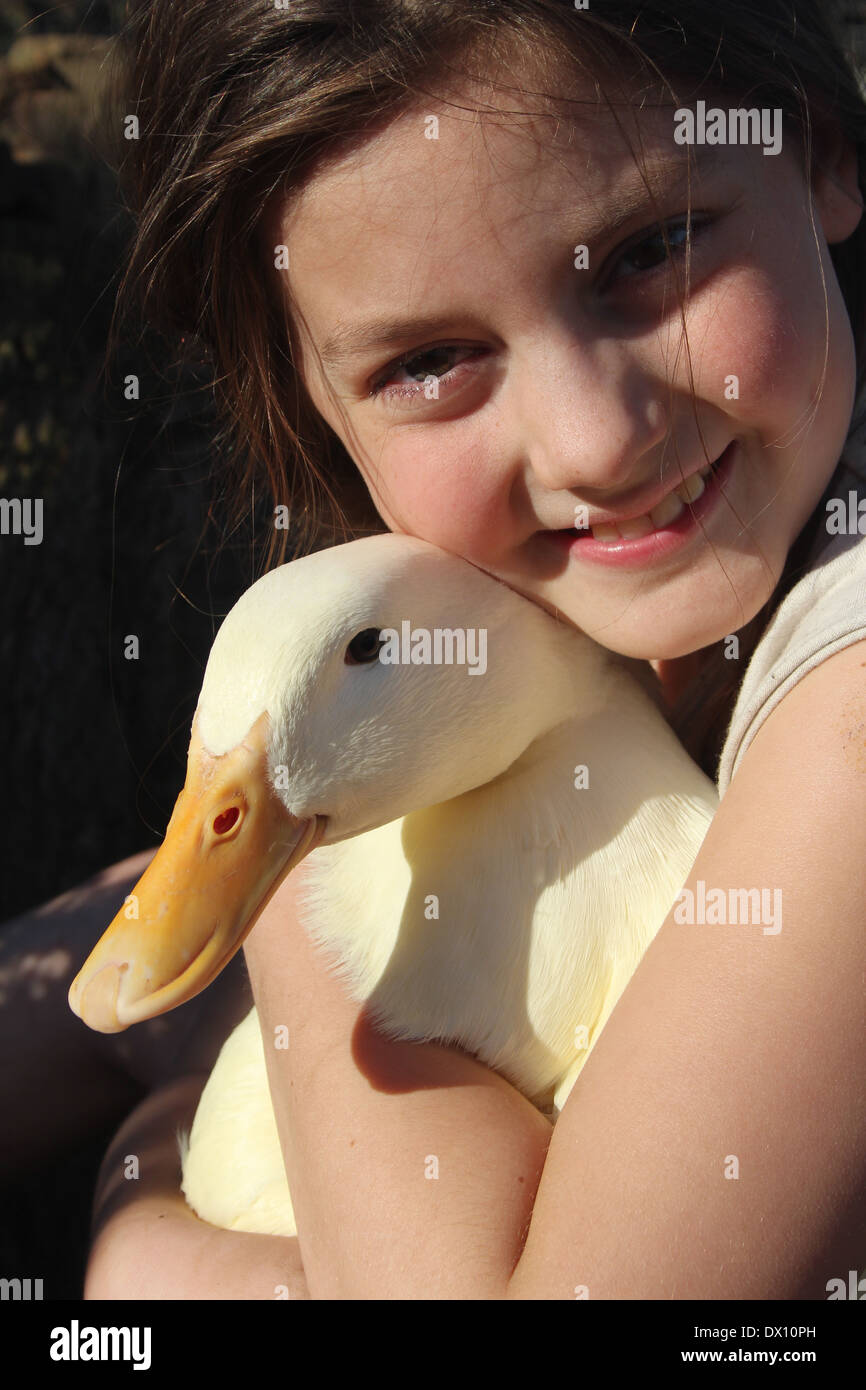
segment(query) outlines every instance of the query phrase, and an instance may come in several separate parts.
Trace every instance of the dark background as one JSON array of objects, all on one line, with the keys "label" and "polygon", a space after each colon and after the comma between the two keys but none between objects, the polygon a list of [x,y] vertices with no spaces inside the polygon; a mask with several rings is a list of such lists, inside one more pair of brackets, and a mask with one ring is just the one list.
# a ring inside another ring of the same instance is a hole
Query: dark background
[{"label": "dark background", "polygon": [[[182,780],[189,725],[215,623],[251,579],[249,534],[221,548],[219,527],[205,525],[211,494],[210,397],[193,368],[172,369],[167,346],[137,334],[124,341],[108,378],[103,369],[115,288],[131,227],[117,197],[115,177],[99,155],[114,153],[92,110],[104,81],[102,63],[110,27],[120,19],[120,4],[60,3],[40,19],[38,6],[17,2],[0,8],[0,178],[0,496],[43,498],[43,544],[25,547],[22,536],[0,536],[0,649],[3,798],[0,921],[83,880],[94,871],[159,840]],[[140,376],[140,401],[125,401],[121,384],[127,372]],[[124,659],[125,635],[139,637],[140,658]]]},{"label": "dark background", "polygon": [[[0,535],[0,922],[63,892],[109,864],[159,841],[183,780],[189,727],[210,643],[220,618],[257,573],[252,526],[225,539],[220,513],[210,522],[213,421],[206,372],[171,362],[171,348],[137,332],[124,339],[109,376],[104,372],[107,335],[130,228],[112,173],[117,133],[103,129],[96,114],[108,38],[123,21],[121,0],[63,0],[48,7],[16,0],[0,2],[0,496],[43,498],[43,544],[25,547],[22,537]],[[45,1298],[79,1298],[92,1185],[113,1127],[15,1177],[14,1188],[0,1191],[0,1278],[47,1273]],[[866,58],[866,0],[842,5],[858,53]],[[140,401],[124,401],[121,381],[128,371],[140,377]],[[123,655],[126,634],[139,637],[140,659],[128,662]],[[0,1127],[15,1126],[15,1115],[2,1115]]]}]

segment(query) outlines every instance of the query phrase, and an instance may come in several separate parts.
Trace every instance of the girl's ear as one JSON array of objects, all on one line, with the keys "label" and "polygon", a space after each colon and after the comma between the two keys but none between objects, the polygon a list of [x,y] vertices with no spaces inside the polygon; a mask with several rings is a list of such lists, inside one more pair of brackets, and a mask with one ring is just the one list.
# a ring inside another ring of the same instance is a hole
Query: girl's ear
[{"label": "girl's ear", "polygon": [[858,151],[853,142],[843,136],[837,128],[830,136],[826,131],[815,159],[812,180],[812,191],[823,232],[828,244],[843,242],[853,233],[860,221],[863,212],[864,202],[858,179]]}]

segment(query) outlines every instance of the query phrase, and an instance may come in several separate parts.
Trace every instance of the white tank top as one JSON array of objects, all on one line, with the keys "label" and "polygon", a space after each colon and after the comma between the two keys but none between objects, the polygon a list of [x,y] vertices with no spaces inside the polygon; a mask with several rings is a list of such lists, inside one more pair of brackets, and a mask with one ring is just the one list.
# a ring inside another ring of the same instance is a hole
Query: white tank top
[{"label": "white tank top", "polygon": [[829,656],[866,637],[866,389],[856,403],[851,426],[838,466],[820,504],[827,517],[808,554],[808,571],[784,598],[755,650],[745,672],[725,738],[717,774],[719,794],[723,796],[745,752],[766,718],[795,684]]}]

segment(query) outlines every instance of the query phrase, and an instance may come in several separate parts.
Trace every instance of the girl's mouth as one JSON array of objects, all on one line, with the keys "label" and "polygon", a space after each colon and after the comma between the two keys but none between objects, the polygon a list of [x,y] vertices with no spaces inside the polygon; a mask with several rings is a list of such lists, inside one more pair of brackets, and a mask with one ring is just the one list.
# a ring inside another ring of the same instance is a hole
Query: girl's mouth
[{"label": "girl's mouth", "polygon": [[610,566],[639,567],[651,560],[668,556],[697,531],[699,522],[713,510],[732,471],[736,441],[732,441],[720,457],[699,473],[692,475],[674,489],[647,515],[583,530],[572,528],[542,533],[553,543],[579,560]]}]

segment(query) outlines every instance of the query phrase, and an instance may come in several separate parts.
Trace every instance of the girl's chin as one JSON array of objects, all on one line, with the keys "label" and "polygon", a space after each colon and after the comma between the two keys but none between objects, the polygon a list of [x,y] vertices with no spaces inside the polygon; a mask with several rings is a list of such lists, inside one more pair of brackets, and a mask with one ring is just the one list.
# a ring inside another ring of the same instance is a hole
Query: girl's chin
[{"label": "girl's chin", "polygon": [[[564,619],[602,645],[625,656],[647,660],[677,660],[732,637],[755,618],[773,594],[784,566],[784,556],[772,555],[766,546],[764,556],[725,556],[723,568],[718,557],[713,557],[711,573],[679,577],[659,586],[655,593],[641,595],[640,585],[624,585],[621,597],[608,593],[595,595],[587,589],[575,603],[574,579],[543,587],[542,593],[525,595]],[[737,660],[737,648],[732,646],[731,660]]]},{"label": "girl's chin", "polygon": [[[606,585],[595,592],[588,586],[579,587],[575,575],[559,576],[553,582],[517,573],[507,567],[480,566],[535,604],[581,631],[609,650],[633,659],[677,661],[737,634],[761,609],[777,584],[776,557],[764,546],[764,556],[727,553],[708,556],[706,569],[671,575],[667,581],[659,580],[651,593],[632,575],[615,596]],[[782,554],[779,574],[785,562]],[[730,659],[737,659],[735,647]]]},{"label": "girl's chin", "polygon": [[[689,655],[727,637],[733,628],[720,633],[716,622],[712,627],[696,625],[693,620],[672,626],[669,616],[670,610],[647,613],[630,612],[627,621],[622,620],[621,611],[609,607],[607,613],[599,606],[576,608],[567,595],[562,595],[559,603],[549,590],[540,594],[506,580],[509,586],[559,619],[566,621],[601,645],[624,656],[648,661],[659,660],[671,661]],[[633,608],[633,602],[626,600],[622,606],[627,609]],[[714,611],[718,618],[719,607]]]},{"label": "girl's chin", "polygon": [[628,658],[650,662],[678,662],[692,657],[697,653],[727,637],[729,633],[720,633],[716,630],[698,632],[691,630],[676,632],[669,628],[651,626],[641,627],[639,631],[619,629],[615,624],[605,627],[594,622],[589,626],[569,618],[575,627],[609,650]]}]

